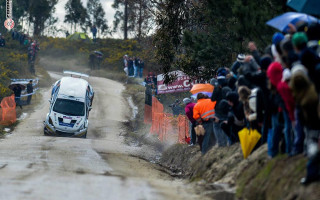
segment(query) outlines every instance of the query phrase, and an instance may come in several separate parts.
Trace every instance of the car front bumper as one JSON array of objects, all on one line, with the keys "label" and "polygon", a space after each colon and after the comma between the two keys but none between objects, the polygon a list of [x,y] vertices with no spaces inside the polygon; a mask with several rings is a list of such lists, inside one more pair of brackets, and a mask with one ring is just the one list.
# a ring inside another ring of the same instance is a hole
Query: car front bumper
[{"label": "car front bumper", "polygon": [[50,125],[45,122],[44,123],[44,134],[50,136],[67,137],[80,137],[78,138],[85,136],[87,132],[87,128],[83,129],[79,130],[81,131],[69,132],[61,131]]}]

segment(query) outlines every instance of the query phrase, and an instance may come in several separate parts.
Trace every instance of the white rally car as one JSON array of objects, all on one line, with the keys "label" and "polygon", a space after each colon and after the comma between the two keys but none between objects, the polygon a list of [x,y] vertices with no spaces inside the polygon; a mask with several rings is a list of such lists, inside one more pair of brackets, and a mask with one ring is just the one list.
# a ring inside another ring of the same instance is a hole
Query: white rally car
[{"label": "white rally car", "polygon": [[92,104],[94,96],[94,92],[90,84],[85,80],[80,77],[89,77],[88,75],[75,72],[68,71],[64,71],[65,74],[70,74],[72,77],[64,77],[56,82],[53,86],[51,95],[49,112],[44,123],[44,135],[59,136],[75,137],[79,137],[86,138],[89,123],[88,119]]}]

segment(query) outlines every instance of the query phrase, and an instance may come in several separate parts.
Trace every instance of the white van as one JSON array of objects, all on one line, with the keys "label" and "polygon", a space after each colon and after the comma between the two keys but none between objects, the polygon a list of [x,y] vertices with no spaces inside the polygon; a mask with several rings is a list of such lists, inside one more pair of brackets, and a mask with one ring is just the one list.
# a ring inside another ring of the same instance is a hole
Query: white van
[{"label": "white van", "polygon": [[64,77],[56,82],[53,86],[51,95],[51,99],[49,99],[50,104],[50,108],[45,121],[44,122],[44,135],[59,136],[75,137],[79,137],[86,138],[89,121],[88,122],[89,112],[91,108],[94,95],[94,92],[90,84],[85,80],[80,77],[89,77],[88,75],[75,72],[68,71],[64,71],[65,74],[70,74],[72,77]]}]

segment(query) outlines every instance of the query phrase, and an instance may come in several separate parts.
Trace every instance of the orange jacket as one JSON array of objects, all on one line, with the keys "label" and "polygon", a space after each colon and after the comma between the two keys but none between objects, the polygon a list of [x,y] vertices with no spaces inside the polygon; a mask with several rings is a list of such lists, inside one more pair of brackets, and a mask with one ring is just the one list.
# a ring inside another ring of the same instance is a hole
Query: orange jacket
[{"label": "orange jacket", "polygon": [[215,109],[216,101],[212,102],[211,99],[199,99],[194,107],[193,112],[193,117],[197,122],[206,121],[213,117],[215,114]]}]

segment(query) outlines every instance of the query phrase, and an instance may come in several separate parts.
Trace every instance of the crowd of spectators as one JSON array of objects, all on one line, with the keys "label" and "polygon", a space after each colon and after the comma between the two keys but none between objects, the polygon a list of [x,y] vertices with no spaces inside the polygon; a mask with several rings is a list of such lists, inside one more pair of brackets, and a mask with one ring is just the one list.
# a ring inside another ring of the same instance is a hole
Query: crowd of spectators
[{"label": "crowd of spectators", "polygon": [[35,74],[35,62],[37,54],[40,49],[39,44],[35,39],[33,39],[27,34],[21,32],[15,31],[17,30],[12,30],[11,35],[12,39],[15,40],[19,41],[20,45],[26,46],[27,48],[28,56],[28,60],[29,70],[31,74]]},{"label": "crowd of spectators", "polygon": [[123,58],[123,62],[124,70],[127,75],[127,76],[137,78],[141,78],[143,77],[144,61],[141,59],[137,57],[133,56],[134,57],[129,57],[128,55],[124,55]]},{"label": "crowd of spectators", "polygon": [[308,156],[307,171],[307,176],[300,181],[303,185],[319,179],[320,159],[319,143],[320,131],[320,105],[319,101],[320,85],[320,61],[319,52],[320,30],[319,23],[296,28],[291,26],[290,34],[276,33],[270,39],[271,45],[267,46],[263,54],[260,54],[255,42],[249,42],[248,47],[250,54],[239,54],[233,65],[229,67],[222,67],[218,69],[215,77],[209,82],[215,87],[211,97],[198,93],[196,104],[189,105],[193,101],[189,98],[182,100],[186,105],[186,114],[194,127],[201,124],[205,130],[205,135],[195,138],[195,133],[191,134],[191,140],[194,145],[197,140],[204,155],[212,146],[227,146],[239,142],[238,132],[246,127],[257,130],[261,135],[260,141],[256,144],[255,149],[259,148],[262,144],[267,143],[270,160],[280,153],[285,153],[289,156],[294,156],[303,153]]}]

